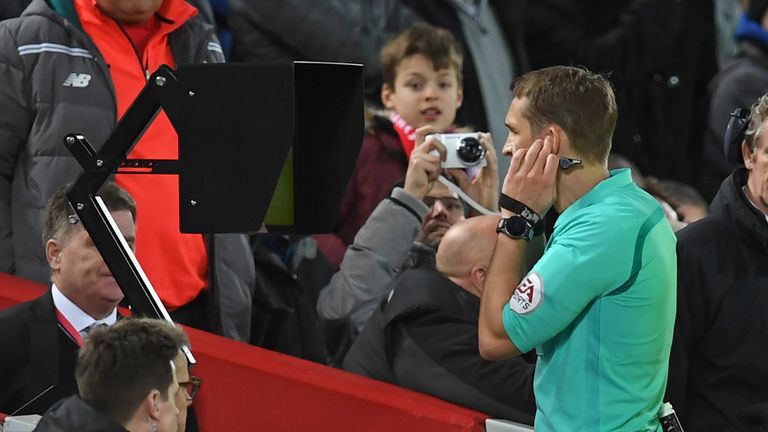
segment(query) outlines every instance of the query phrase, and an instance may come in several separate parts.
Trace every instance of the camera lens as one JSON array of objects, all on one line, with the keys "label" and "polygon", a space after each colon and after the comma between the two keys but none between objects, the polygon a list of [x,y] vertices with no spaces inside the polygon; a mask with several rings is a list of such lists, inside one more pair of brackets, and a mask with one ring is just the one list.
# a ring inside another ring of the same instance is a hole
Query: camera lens
[{"label": "camera lens", "polygon": [[471,137],[465,137],[460,142],[457,148],[457,155],[462,162],[467,165],[475,165],[481,161],[485,154],[485,150],[477,138]]}]

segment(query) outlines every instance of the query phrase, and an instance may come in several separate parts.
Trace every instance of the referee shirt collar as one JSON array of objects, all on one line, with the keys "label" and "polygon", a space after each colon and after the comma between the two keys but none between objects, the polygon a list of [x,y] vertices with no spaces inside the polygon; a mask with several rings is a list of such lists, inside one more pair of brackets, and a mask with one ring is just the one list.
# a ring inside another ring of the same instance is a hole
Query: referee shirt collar
[{"label": "referee shirt collar", "polygon": [[563,211],[556,223],[555,227],[566,222],[576,215],[580,210],[602,200],[607,196],[614,193],[618,189],[632,183],[631,171],[627,168],[610,170],[610,176],[599,183],[588,192]]}]

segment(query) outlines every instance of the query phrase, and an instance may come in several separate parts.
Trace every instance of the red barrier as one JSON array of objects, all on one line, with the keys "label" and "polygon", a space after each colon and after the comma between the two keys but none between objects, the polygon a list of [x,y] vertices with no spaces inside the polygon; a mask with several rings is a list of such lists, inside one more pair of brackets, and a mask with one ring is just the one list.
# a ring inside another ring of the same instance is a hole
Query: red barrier
[{"label": "red barrier", "polygon": [[[190,372],[203,378],[203,384],[195,402],[201,428],[205,432],[262,430],[267,431],[420,431],[483,431],[486,415],[422,394],[303,360],[234,341],[194,329],[187,328],[198,363]],[[46,290],[44,286],[0,273],[0,310],[17,303],[33,299]]]},{"label": "red barrier", "polygon": [[0,272],[0,310],[5,309],[18,303],[33,300],[42,294],[48,287],[25,279],[15,277],[8,274]]}]

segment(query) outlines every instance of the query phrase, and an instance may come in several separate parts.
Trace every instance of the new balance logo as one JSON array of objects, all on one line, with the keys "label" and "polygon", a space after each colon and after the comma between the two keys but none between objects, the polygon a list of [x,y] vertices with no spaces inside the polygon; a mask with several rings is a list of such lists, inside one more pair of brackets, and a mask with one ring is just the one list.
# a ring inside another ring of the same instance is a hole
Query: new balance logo
[{"label": "new balance logo", "polygon": [[71,73],[66,79],[62,86],[69,87],[78,87],[82,88],[88,86],[91,78],[91,75],[83,73]]}]

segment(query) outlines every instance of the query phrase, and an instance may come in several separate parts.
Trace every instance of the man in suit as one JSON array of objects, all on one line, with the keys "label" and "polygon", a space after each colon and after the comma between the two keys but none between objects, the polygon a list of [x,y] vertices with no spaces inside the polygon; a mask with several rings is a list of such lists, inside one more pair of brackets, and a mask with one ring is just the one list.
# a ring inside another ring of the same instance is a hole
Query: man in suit
[{"label": "man in suit", "polygon": [[[58,400],[77,392],[74,372],[77,353],[85,335],[95,326],[113,324],[117,318],[117,305],[123,298],[123,294],[88,234],[69,205],[65,187],[54,194],[44,212],[43,228],[46,256],[51,272],[51,289],[37,299],[13,307],[0,313],[0,408],[0,412],[10,414],[20,409],[19,413],[42,413]],[[135,226],[136,206],[132,197],[113,183],[106,183],[99,193],[127,242],[133,248],[135,240]]]}]

